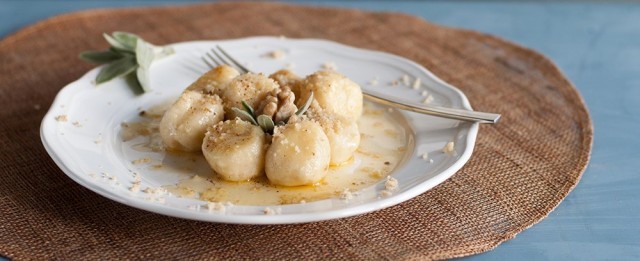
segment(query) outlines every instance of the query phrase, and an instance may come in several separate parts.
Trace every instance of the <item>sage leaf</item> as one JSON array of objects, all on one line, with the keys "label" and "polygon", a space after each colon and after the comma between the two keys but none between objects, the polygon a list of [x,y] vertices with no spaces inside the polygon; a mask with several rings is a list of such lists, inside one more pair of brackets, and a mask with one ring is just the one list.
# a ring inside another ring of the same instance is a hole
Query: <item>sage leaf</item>
[{"label": "sage leaf", "polygon": [[300,116],[306,112],[310,106],[312,102],[314,99],[314,93],[312,92],[311,91],[310,95],[302,107],[297,110],[299,111],[296,111],[295,115]]},{"label": "sage leaf", "polygon": [[129,74],[130,73],[137,69],[138,65],[137,65],[134,57],[129,56],[125,56],[105,66],[99,73],[96,78],[96,83],[100,84],[101,83],[105,82],[120,76]]},{"label": "sage leaf", "polygon": [[238,108],[233,107],[232,110],[237,113],[238,117],[243,120],[248,121],[257,126],[259,126],[255,119],[247,112]]},{"label": "sage leaf", "polygon": [[135,51],[136,55],[136,59],[138,66],[136,73],[138,80],[144,91],[148,91],[151,89],[149,75],[149,70],[151,65],[155,58],[153,47],[151,44],[149,44],[140,38],[137,38],[137,41]]},{"label": "sage leaf", "polygon": [[262,128],[264,132],[268,133],[272,133],[273,129],[274,129],[275,125],[272,119],[268,116],[263,114],[264,115],[259,115],[257,118],[258,125]]},{"label": "sage leaf", "polygon": [[126,75],[125,74],[124,78],[127,84],[131,87],[132,87],[132,91],[137,95],[143,94],[145,92],[138,80],[137,75],[134,73],[130,73]]},{"label": "sage leaf", "polygon": [[106,40],[111,46],[111,47],[115,48],[119,50],[129,51],[133,52],[135,50],[135,46],[130,46],[123,43],[122,43],[110,35],[103,33],[103,36]]},{"label": "sage leaf", "polygon": [[256,116],[255,117],[255,112],[253,108],[243,100],[244,101],[241,101],[242,104],[245,110],[246,111],[253,117],[255,118]]},{"label": "sage leaf", "polygon": [[140,37],[134,34],[126,32],[117,31],[112,33],[113,38],[125,46],[130,47],[128,48],[134,49],[136,48],[138,39],[142,39]]},{"label": "sage leaf", "polygon": [[109,50],[105,51],[87,51],[80,53],[79,57],[84,60],[90,62],[100,64],[108,63],[119,59],[123,57],[123,55],[119,53],[111,51],[112,50]]}]

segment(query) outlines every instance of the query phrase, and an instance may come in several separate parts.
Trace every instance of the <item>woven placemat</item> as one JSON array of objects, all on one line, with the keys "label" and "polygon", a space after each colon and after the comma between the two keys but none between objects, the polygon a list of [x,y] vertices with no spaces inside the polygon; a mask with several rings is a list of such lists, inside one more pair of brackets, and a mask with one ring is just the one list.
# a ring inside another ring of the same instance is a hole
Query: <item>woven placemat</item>
[{"label": "woven placemat", "polygon": [[[95,259],[99,258],[148,259],[303,259],[311,257],[319,259],[424,259],[459,257],[489,250],[545,217],[569,192],[577,183],[588,162],[592,143],[592,125],[583,101],[573,86],[551,62],[536,52],[486,34],[442,27],[409,15],[328,8],[319,8],[270,3],[220,3],[191,6],[87,11],[55,17],[26,28],[0,42],[0,222],[0,254],[17,259]],[[58,91],[68,83],[78,78],[93,67],[75,58],[81,50],[106,48],[101,33],[117,30],[130,31],[158,44],[192,40],[234,38],[259,35],[283,35],[296,38],[325,38],[351,45],[394,53],[416,61],[465,92],[475,109],[503,113],[501,124],[481,127],[474,154],[464,168],[443,184],[403,204],[369,214],[339,220],[293,225],[263,226],[217,224],[171,218],[135,209],[106,199],[74,183],[52,161],[41,144],[39,134],[39,123]]]}]

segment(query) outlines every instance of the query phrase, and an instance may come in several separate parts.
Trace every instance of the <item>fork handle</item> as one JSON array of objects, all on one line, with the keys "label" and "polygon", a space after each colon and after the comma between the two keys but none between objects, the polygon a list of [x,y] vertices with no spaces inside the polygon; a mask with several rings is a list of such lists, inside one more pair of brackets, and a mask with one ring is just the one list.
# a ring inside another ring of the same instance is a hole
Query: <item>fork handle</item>
[{"label": "fork handle", "polygon": [[377,95],[363,91],[363,96],[371,101],[391,107],[403,110],[440,117],[459,120],[472,122],[487,123],[493,124],[497,123],[501,116],[500,114],[491,113],[460,109],[446,108],[442,107],[425,105],[421,106],[414,106],[402,101],[395,99],[383,98]]}]

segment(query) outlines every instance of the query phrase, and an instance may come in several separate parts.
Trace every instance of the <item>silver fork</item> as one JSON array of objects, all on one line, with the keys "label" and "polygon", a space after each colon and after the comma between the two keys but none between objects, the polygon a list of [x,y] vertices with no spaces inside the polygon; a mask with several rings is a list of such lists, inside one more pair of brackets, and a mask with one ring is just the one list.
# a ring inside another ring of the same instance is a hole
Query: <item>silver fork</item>
[{"label": "silver fork", "polygon": [[[395,98],[384,98],[379,94],[363,89],[363,96],[372,101],[386,106],[408,111],[446,118],[472,122],[496,124],[502,115],[499,114],[460,109],[448,108],[436,106],[420,105],[422,106],[415,106]],[[217,46],[200,58],[211,68],[222,65],[228,65],[235,68],[242,73],[252,72],[241,64],[224,50],[224,49],[217,45]]]}]

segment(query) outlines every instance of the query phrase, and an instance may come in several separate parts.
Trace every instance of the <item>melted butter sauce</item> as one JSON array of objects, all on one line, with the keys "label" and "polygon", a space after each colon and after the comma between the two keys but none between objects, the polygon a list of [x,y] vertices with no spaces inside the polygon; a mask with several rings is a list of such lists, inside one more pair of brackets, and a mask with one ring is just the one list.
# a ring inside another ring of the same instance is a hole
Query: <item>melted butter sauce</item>
[{"label": "melted butter sauce", "polygon": [[403,159],[407,143],[407,134],[403,124],[398,119],[398,114],[369,103],[365,102],[363,114],[358,123],[361,134],[361,141],[358,149],[351,159],[337,166],[331,166],[325,178],[320,182],[313,185],[293,187],[271,185],[265,175],[245,182],[231,182],[220,179],[210,168],[201,153],[158,152],[162,142],[158,132],[158,124],[162,114],[160,109],[156,109],[145,112],[144,118],[141,122],[128,123],[123,127],[122,140],[133,139],[138,136],[147,137],[141,141],[130,143],[131,148],[137,151],[163,153],[164,157],[161,163],[151,163],[150,170],[160,170],[164,172],[183,173],[191,176],[174,184],[162,186],[169,192],[179,197],[199,199],[204,201],[219,202],[230,202],[237,205],[270,205],[293,204],[316,201],[329,198],[340,197],[346,190],[353,194],[362,189],[373,185],[385,178]]}]

